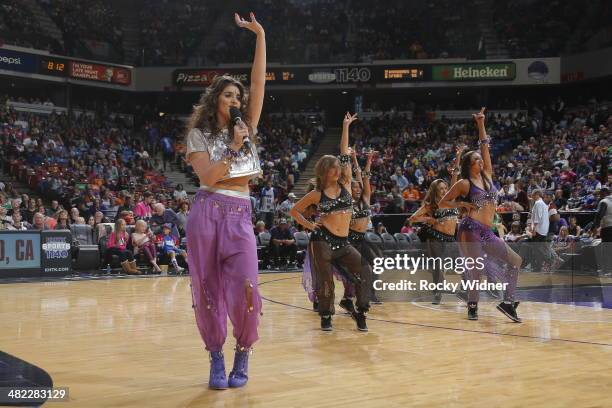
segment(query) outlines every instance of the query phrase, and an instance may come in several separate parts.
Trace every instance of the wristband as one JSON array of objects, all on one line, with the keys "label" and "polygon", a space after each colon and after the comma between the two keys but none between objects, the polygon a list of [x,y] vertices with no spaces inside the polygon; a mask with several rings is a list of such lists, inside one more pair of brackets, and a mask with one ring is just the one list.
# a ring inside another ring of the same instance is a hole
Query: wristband
[{"label": "wristband", "polygon": [[341,167],[345,167],[350,165],[351,163],[351,159],[350,155],[346,154],[342,154],[338,156],[338,157],[340,164]]},{"label": "wristband", "polygon": [[487,135],[485,138],[478,141],[478,145],[479,147],[484,144],[485,145],[489,146],[491,142],[491,137]]}]

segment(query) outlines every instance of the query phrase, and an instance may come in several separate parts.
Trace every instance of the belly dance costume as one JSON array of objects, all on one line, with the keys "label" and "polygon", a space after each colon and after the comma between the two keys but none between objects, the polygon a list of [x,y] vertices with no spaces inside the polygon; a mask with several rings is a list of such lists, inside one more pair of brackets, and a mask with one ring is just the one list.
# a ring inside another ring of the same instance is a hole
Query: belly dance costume
[{"label": "belly dance costume", "polygon": [[[438,284],[442,282],[444,278],[444,271],[441,264],[444,262],[445,255],[451,255],[455,252],[452,250],[456,241],[455,236],[437,230],[426,223],[422,228],[424,229],[423,234],[426,243],[428,255],[430,258],[440,259],[440,263],[434,261],[434,266],[432,270],[432,278],[434,283]],[[451,220],[456,221],[459,214],[459,210],[455,208],[449,209],[443,209],[437,208],[433,214],[433,218],[439,222],[443,222],[447,220]],[[441,294],[437,289],[433,291],[434,297],[433,304],[439,304],[441,299]]]},{"label": "belly dance costume", "polygon": [[[342,270],[348,271],[347,278],[354,281],[357,300],[357,310],[365,314],[369,309],[369,303],[368,288],[366,283],[371,272],[369,265],[361,260],[361,255],[349,242],[348,237],[340,237],[333,234],[326,227],[322,227],[312,232],[309,244],[310,266],[313,272],[313,284],[318,302],[318,310],[320,315],[326,317],[334,314],[334,285],[332,268],[334,264],[338,264]],[[350,192],[340,185],[341,191],[339,197],[333,199],[326,196],[324,192],[321,192],[321,199],[318,208],[321,215],[344,213],[352,213],[352,198]]]},{"label": "belly dance costume", "polygon": [[[504,301],[513,303],[517,284],[519,269],[511,264],[506,243],[493,233],[490,227],[479,222],[468,216],[460,221],[457,235],[461,255],[465,258],[469,257],[474,259],[479,258],[484,258],[484,269],[488,277],[489,282],[496,282],[507,283],[506,289],[504,293]],[[470,187],[468,200],[479,208],[492,204],[496,205],[497,190],[493,185],[488,192],[474,185],[470,179]],[[482,270],[476,267],[466,268],[465,275],[467,281],[479,281]],[[477,303],[479,299],[479,290],[468,290],[468,303]]]},{"label": "belly dance costume", "polygon": [[[383,256],[381,248],[373,244],[368,243],[365,238],[365,233],[356,231],[349,229],[349,233],[348,238],[351,245],[361,254],[362,262],[365,262],[372,268],[375,258]],[[351,221],[351,225],[356,220],[367,218],[371,218],[371,212],[369,204],[361,200],[357,201],[353,201],[353,213]],[[371,298],[369,299],[372,301],[379,302],[375,295],[372,285],[374,278],[371,272],[366,283],[370,289],[369,289]],[[350,287],[345,287],[345,296],[350,293]]]}]

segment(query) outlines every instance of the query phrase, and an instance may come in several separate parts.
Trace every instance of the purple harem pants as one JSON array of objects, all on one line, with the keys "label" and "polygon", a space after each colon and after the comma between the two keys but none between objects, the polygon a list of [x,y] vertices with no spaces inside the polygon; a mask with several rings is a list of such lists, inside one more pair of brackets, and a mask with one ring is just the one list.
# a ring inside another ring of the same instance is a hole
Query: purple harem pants
[{"label": "purple harem pants", "polygon": [[[484,268],[490,282],[508,283],[504,292],[504,301],[514,301],[514,297],[518,279],[518,274],[519,270],[510,262],[509,253],[510,249],[505,242],[494,234],[491,228],[469,217],[465,217],[459,222],[457,237],[460,253],[463,258],[471,258],[475,260],[478,258],[484,258]],[[468,281],[479,281],[482,271],[477,267],[467,267],[466,263],[465,278]],[[468,302],[478,302],[479,298],[479,290],[468,290]]]},{"label": "purple harem pants", "polygon": [[186,228],[188,249],[188,261],[190,268],[193,303],[197,325],[207,350],[214,352],[221,351],[227,335],[227,318],[228,314],[233,326],[233,334],[239,347],[249,348],[259,339],[257,329],[262,306],[257,284],[258,274],[258,263],[256,242],[251,219],[251,202],[246,194],[218,189],[214,192],[201,189],[197,193],[188,217]]}]

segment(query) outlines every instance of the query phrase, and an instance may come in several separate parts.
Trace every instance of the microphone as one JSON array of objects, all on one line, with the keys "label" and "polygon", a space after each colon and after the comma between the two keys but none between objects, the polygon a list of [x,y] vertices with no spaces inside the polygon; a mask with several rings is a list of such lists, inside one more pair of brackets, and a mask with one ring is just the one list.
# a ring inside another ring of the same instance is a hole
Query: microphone
[{"label": "microphone", "polygon": [[[242,120],[242,115],[241,111],[237,108],[233,106],[231,106],[229,112],[230,110],[230,122],[233,128],[236,124],[240,124],[240,126],[242,126],[246,127],[246,125]],[[249,150],[251,150],[251,144],[248,136],[243,137],[243,145]]]}]

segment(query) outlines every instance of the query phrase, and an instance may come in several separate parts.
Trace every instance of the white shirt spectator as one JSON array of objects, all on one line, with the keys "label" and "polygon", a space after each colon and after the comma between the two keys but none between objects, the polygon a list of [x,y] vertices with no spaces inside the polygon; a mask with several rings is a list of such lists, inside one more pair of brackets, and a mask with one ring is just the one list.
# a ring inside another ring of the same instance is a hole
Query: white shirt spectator
[{"label": "white shirt spectator", "polygon": [[534,203],[531,214],[531,218],[535,226],[535,230],[538,234],[543,236],[547,236],[549,228],[549,216],[548,205],[540,198]]}]

